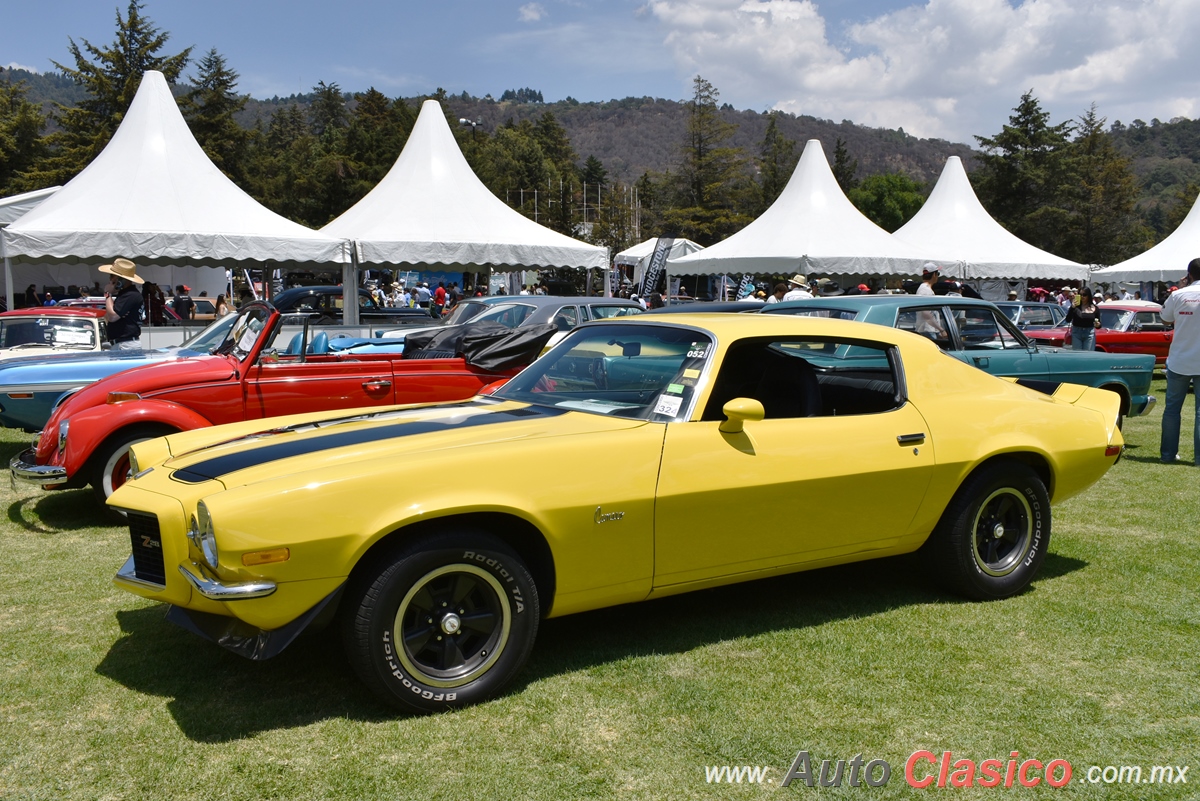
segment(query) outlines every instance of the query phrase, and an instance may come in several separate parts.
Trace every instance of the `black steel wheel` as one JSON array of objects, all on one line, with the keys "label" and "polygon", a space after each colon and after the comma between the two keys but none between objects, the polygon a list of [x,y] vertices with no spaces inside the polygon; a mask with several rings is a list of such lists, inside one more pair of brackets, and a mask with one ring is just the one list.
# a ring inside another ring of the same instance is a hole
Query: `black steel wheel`
[{"label": "black steel wheel", "polygon": [[986,465],[967,479],[955,495],[924,547],[924,551],[936,577],[955,591],[972,598],[986,600],[1010,597],[1026,588],[1043,562],[1050,542],[1051,520],[1048,494],[1039,476],[1024,463],[1006,459]]},{"label": "black steel wheel", "polygon": [[358,580],[348,596],[343,632],[347,651],[358,674],[369,687],[387,701],[408,711],[427,712],[472,704],[496,695],[515,676],[527,658],[536,636],[540,612],[536,586],[520,559],[502,542],[484,532],[461,530],[416,540],[388,556],[377,571]]}]

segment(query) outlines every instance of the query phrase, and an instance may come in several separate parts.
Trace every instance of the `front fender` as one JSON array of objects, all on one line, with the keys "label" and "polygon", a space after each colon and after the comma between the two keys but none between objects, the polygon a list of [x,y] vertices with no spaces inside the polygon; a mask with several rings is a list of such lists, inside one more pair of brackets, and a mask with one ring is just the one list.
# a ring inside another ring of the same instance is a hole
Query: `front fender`
[{"label": "front fender", "polygon": [[72,416],[63,460],[68,476],[73,476],[86,465],[94,452],[114,433],[134,425],[153,424],[168,426],[177,430],[191,430],[213,426],[212,422],[192,409],[170,401],[147,399],[99,405]]}]

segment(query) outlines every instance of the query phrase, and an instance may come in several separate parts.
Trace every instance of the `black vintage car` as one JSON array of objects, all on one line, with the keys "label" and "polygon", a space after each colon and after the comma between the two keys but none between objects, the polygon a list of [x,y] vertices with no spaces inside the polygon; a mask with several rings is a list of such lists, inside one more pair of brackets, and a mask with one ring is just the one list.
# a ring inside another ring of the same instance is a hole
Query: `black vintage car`
[{"label": "black vintage car", "polygon": [[[287,289],[271,299],[271,303],[283,314],[307,314],[312,322],[319,324],[341,324],[343,317],[344,289],[340,286],[301,286]],[[380,306],[365,288],[358,288],[359,322],[375,324],[379,323],[404,324],[430,321],[430,311],[423,308],[397,308]]]}]

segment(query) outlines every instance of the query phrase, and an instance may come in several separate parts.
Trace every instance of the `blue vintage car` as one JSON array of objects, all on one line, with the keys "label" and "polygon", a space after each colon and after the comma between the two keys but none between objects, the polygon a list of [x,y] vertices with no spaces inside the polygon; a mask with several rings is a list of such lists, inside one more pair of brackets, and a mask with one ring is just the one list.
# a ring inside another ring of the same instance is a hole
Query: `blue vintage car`
[{"label": "blue vintage car", "polygon": [[771,304],[762,309],[767,314],[796,314],[856,320],[913,331],[933,339],[947,354],[997,376],[1011,377],[1027,382],[1064,382],[1108,389],[1120,395],[1122,416],[1137,416],[1149,413],[1156,399],[1149,394],[1154,365],[1154,356],[1090,352],[1039,346],[1026,337],[995,304],[985,301],[953,296],[864,295],[828,297]]},{"label": "blue vintage car", "polygon": [[9,359],[0,364],[0,425],[33,433],[42,429],[60,399],[95,381],[121,371],[168,359],[183,358],[206,354],[223,340],[236,319],[236,315],[227,315],[209,326],[181,346],[143,351],[105,351]]}]

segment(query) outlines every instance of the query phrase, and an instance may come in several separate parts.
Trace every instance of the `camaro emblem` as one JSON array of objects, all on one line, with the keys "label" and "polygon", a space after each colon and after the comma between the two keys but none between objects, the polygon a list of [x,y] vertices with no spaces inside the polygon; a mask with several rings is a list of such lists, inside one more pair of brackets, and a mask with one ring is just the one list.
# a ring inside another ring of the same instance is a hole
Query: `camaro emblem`
[{"label": "camaro emblem", "polygon": [[625,514],[623,511],[606,513],[602,513],[602,507],[598,506],[595,511],[594,518],[594,522],[597,524],[601,524],[607,522],[622,520]]},{"label": "camaro emblem", "polygon": [[143,547],[148,548],[161,548],[161,544],[156,540],[148,536],[144,535],[141,538]]}]

